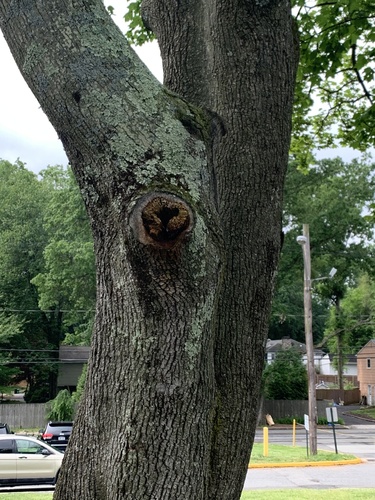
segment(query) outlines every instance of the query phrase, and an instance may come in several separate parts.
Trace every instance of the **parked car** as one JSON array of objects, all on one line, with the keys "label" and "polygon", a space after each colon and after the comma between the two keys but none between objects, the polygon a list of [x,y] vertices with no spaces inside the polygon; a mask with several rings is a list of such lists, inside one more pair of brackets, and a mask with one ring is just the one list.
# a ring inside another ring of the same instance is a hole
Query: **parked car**
[{"label": "parked car", "polygon": [[43,431],[42,429],[40,438],[51,446],[61,451],[65,451],[71,432],[72,432],[73,422],[53,422],[49,421]]},{"label": "parked car", "polygon": [[0,434],[12,434],[12,433],[8,425],[8,424],[0,422]]},{"label": "parked car", "polygon": [[58,476],[64,454],[48,445],[33,437],[23,436],[11,434],[0,435],[0,486],[7,486],[39,484],[55,484]]}]

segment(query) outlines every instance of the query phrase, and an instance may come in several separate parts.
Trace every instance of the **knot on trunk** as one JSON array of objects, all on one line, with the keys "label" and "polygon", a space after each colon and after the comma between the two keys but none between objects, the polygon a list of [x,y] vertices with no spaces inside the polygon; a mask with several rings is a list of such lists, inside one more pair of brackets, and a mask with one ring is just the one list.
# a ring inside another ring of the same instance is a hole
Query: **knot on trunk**
[{"label": "knot on trunk", "polygon": [[189,213],[186,207],[182,202],[169,200],[164,197],[157,197],[150,201],[145,207],[142,212],[142,218],[145,229],[152,239],[159,242],[167,242],[177,238],[189,225],[190,220]]},{"label": "knot on trunk", "polygon": [[192,227],[193,221],[193,215],[191,210],[185,201],[178,197],[167,193],[152,193],[154,194],[144,196],[137,204],[131,215],[131,225],[139,241],[145,244],[152,245],[161,248],[172,248],[183,240]]}]

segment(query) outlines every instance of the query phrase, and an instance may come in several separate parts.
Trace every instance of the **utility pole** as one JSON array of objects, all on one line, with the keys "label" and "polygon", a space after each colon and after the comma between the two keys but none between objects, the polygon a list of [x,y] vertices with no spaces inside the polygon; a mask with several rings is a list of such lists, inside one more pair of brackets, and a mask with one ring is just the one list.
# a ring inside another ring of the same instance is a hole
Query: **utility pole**
[{"label": "utility pole", "polygon": [[310,454],[317,455],[317,413],[316,390],[315,386],[316,382],[314,359],[314,352],[312,328],[312,304],[311,287],[312,283],[311,278],[311,264],[310,249],[309,228],[309,224],[303,224],[303,236],[298,236],[297,241],[302,247],[304,263],[304,309],[305,331],[306,352],[307,362],[308,387],[309,429],[308,431]]}]

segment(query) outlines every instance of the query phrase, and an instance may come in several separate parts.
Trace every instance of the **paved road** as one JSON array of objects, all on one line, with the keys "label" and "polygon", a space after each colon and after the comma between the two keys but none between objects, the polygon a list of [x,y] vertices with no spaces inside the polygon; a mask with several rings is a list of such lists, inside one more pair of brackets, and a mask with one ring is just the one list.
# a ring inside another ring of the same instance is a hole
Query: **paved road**
[{"label": "paved road", "polygon": [[375,488],[375,462],[369,462],[357,465],[349,465],[326,467],[307,467],[285,468],[261,469],[250,469],[247,474],[246,480],[244,486],[244,490],[297,488],[320,489],[355,488]]},{"label": "paved road", "polygon": [[[264,469],[249,469],[244,486],[244,490],[260,489],[307,488],[321,489],[350,488],[375,488],[375,424],[360,423],[362,424],[344,428],[339,425],[336,429],[337,447],[339,453],[349,453],[365,460],[362,464],[354,465],[306,467],[292,467]],[[274,443],[292,445],[292,429],[284,430],[269,428],[269,440],[270,446]],[[318,449],[335,451],[335,447],[332,429],[322,429],[318,428]],[[296,445],[305,447],[306,441],[306,434],[304,428],[299,428],[296,433]],[[255,442],[262,442],[263,437],[262,430],[257,430]]]},{"label": "paved road", "polygon": [[[351,454],[369,461],[375,460],[375,424],[365,425],[361,425],[346,427],[335,425],[335,435],[334,435],[332,427],[327,426],[323,428],[318,428],[317,433],[317,443],[318,449],[331,451],[335,452],[336,448],[334,438],[336,435],[336,444],[338,452]],[[291,445],[293,444],[293,433],[292,428],[285,429],[269,428],[268,431],[270,445],[273,443]],[[295,442],[297,446],[306,447],[306,432],[303,426],[298,426],[296,430]],[[263,431],[260,429],[256,431],[255,442],[263,442]]]},{"label": "paved road", "polygon": [[[263,469],[249,469],[244,486],[244,490],[262,489],[305,488],[324,489],[347,488],[375,488],[375,424],[353,417],[349,418],[344,415],[345,427],[336,426],[337,449],[339,453],[349,453],[367,461],[358,465],[350,465],[322,467],[298,467]],[[292,429],[269,428],[269,444],[275,443],[291,445],[293,440]],[[317,433],[318,449],[335,451],[335,447],[332,428],[319,428]],[[306,433],[303,427],[298,427],[296,434],[296,445],[301,446],[306,446]],[[255,442],[262,442],[264,432],[260,429],[256,431]],[[5,488],[0,488],[0,492],[10,490]],[[340,407],[339,416],[345,410]]]}]

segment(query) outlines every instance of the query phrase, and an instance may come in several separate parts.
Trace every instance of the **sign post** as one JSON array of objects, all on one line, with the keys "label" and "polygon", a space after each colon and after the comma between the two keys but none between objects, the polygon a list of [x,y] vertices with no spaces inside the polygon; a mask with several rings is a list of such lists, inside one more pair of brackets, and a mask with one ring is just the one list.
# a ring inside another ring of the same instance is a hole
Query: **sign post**
[{"label": "sign post", "polygon": [[335,422],[338,422],[338,418],[337,409],[336,407],[330,407],[326,408],[326,415],[328,423],[331,423],[332,425],[334,440],[335,449],[336,455],[338,452],[337,447],[337,443],[335,431]]},{"label": "sign post", "polygon": [[307,456],[309,456],[309,415],[305,414],[304,415],[304,425],[306,433],[306,446]]}]

